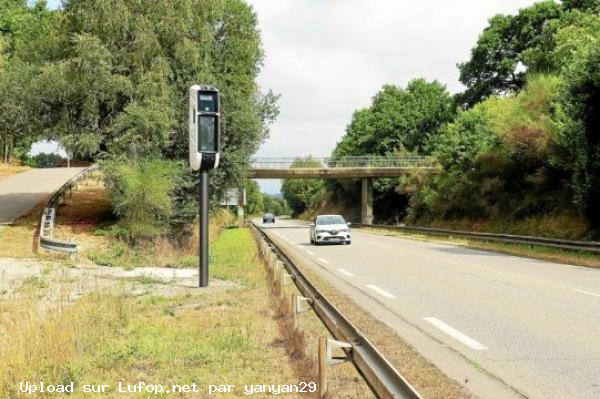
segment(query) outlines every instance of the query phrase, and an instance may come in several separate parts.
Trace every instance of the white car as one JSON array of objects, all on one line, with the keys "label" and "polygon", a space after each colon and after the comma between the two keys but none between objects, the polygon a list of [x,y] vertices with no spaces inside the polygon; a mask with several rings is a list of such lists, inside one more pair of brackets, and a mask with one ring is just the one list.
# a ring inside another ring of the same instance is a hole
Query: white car
[{"label": "white car", "polygon": [[318,215],[314,222],[310,224],[310,238],[311,244],[318,245],[322,243],[340,243],[349,245],[351,242],[350,223],[347,223],[341,215]]}]

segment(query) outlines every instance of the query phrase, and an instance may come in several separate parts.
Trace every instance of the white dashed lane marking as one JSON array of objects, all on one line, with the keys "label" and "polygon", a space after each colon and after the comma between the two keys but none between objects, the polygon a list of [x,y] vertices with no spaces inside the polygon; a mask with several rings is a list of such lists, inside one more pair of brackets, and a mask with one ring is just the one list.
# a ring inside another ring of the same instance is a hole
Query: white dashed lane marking
[{"label": "white dashed lane marking", "polygon": [[576,289],[573,290],[576,292],[585,295],[597,297],[600,297],[600,294],[591,292],[589,291],[582,290]]},{"label": "white dashed lane marking", "polygon": [[318,258],[318,260],[322,263],[327,264],[331,263],[330,262],[323,258]]},{"label": "white dashed lane marking", "polygon": [[479,351],[488,350],[488,348],[474,339],[466,335],[452,327],[440,320],[434,317],[424,317],[423,319],[438,329],[461,343],[471,349]]},{"label": "white dashed lane marking", "polygon": [[366,287],[372,290],[382,296],[388,299],[396,299],[396,297],[392,294],[386,291],[385,290],[374,285],[366,285]]},{"label": "white dashed lane marking", "polygon": [[354,274],[344,269],[340,268],[339,268],[336,270],[340,273],[345,275],[349,277],[353,277],[354,275]]}]

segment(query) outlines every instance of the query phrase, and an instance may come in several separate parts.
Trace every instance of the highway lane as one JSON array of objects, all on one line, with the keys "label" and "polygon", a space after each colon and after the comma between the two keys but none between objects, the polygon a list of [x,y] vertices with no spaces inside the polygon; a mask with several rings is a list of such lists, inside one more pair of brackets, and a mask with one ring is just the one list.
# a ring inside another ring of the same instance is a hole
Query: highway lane
[{"label": "highway lane", "polygon": [[71,168],[57,168],[35,169],[14,175],[0,181],[0,224],[9,224],[15,221],[19,217],[25,214],[51,194],[60,188],[64,183],[84,169],[75,167]]},{"label": "highway lane", "polygon": [[[352,246],[310,246],[307,227],[297,222],[280,220],[269,232],[284,240],[293,251],[310,261],[316,271],[343,281],[360,293],[376,299],[376,305],[386,308],[421,331],[467,358],[474,367],[489,373],[528,398],[600,398],[600,270],[564,265],[440,244],[416,241],[367,233],[354,230]],[[378,313],[371,302],[367,310]],[[392,326],[390,320],[381,320]]]}]

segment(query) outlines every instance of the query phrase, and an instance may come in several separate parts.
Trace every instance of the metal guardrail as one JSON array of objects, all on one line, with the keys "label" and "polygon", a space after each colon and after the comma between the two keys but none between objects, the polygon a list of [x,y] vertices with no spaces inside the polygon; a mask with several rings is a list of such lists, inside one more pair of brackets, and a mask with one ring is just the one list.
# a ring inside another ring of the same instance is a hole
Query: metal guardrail
[{"label": "metal guardrail", "polygon": [[301,294],[308,299],[312,308],[335,339],[340,341],[344,341],[351,344],[348,355],[358,371],[363,377],[375,395],[379,398],[421,399],[420,395],[363,334],[360,330],[351,323],[315,286],[299,269],[296,265],[260,227],[252,223],[254,230],[260,234],[261,238],[265,240],[282,262]]},{"label": "metal guardrail", "polygon": [[76,243],[60,240],[53,238],[53,230],[56,218],[57,209],[61,201],[66,195],[67,191],[71,192],[76,185],[90,174],[98,169],[98,164],[93,164],[70,179],[51,196],[41,215],[39,241],[40,247],[50,250],[71,253],[77,252],[78,248]]},{"label": "metal guardrail", "polygon": [[369,225],[357,223],[353,223],[353,227],[366,228],[371,227],[392,230],[397,230],[409,232],[415,232],[436,235],[441,235],[472,238],[486,241],[543,246],[563,249],[584,251],[600,253],[600,242],[567,240],[530,236],[515,235],[491,233],[485,233],[457,230],[437,228],[432,228],[405,226],[375,225]]},{"label": "metal guardrail", "polygon": [[250,162],[250,167],[258,169],[278,169],[301,168],[392,168],[409,167],[432,168],[436,165],[435,158],[423,156],[404,156],[400,157],[386,156],[349,156],[345,157],[331,157],[309,158],[253,158]]}]

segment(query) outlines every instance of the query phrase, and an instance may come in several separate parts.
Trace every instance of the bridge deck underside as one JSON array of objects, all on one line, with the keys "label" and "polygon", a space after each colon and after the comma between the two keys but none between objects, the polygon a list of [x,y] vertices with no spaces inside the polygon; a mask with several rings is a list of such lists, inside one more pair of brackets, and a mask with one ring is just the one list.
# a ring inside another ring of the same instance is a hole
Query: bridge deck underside
[{"label": "bridge deck underside", "polygon": [[329,179],[352,178],[383,178],[398,177],[418,171],[432,173],[438,170],[433,167],[375,167],[371,168],[359,167],[351,167],[347,168],[341,167],[336,168],[290,168],[286,169],[264,168],[251,168],[249,177],[254,178],[314,178]]}]

